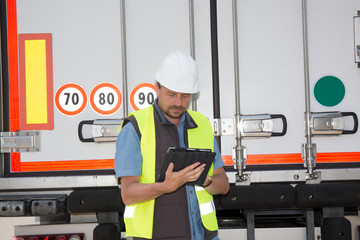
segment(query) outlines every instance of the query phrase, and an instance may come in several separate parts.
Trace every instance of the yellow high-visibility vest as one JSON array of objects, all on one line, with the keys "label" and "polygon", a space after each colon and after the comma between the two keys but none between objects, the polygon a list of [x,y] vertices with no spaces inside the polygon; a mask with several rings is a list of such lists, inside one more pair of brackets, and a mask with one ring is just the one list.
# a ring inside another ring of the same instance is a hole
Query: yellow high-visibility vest
[{"label": "yellow high-visibility vest", "polygon": [[[153,106],[151,106],[142,110],[131,113],[136,118],[141,135],[141,150],[143,159],[142,168],[142,174],[140,178],[140,183],[155,183],[155,177],[156,155],[155,151],[156,147],[154,116]],[[149,201],[126,206],[124,215],[124,219],[126,228],[126,236],[138,237],[152,239],[153,223],[154,209],[155,199]],[[214,138],[211,125],[206,117],[200,113],[188,110],[188,112],[198,126],[198,128],[188,129],[188,144],[190,148],[205,148],[213,150],[214,146]],[[199,204],[200,211],[202,222],[206,229],[213,231],[217,230],[218,226],[215,208],[212,195],[207,192],[203,187],[195,186],[196,193]],[[209,171],[208,175],[213,176],[213,164]]]}]

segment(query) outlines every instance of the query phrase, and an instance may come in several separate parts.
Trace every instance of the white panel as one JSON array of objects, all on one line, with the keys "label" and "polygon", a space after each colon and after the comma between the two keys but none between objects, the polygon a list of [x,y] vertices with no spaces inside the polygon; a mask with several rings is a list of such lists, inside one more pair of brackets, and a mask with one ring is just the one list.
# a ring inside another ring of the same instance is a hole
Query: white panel
[{"label": "white panel", "polygon": [[[240,102],[242,114],[257,114],[268,113],[285,115],[288,122],[288,132],[284,137],[254,140],[245,140],[243,144],[247,146],[248,154],[293,153],[300,153],[300,146],[304,139],[303,115],[304,109],[304,91],[303,68],[301,11],[301,1],[295,1],[277,0],[271,1],[261,0],[263,1],[238,1],[238,30],[240,86]],[[221,55],[220,62],[220,70],[222,82],[221,88],[222,106],[222,117],[232,117],[235,113],[234,67],[232,48],[232,24],[231,3],[229,1],[219,4],[219,32],[221,32],[219,42]],[[231,147],[229,143],[223,143],[223,153],[229,153]]]},{"label": "white panel", "polygon": [[[309,50],[309,62],[311,94],[311,111],[316,112],[333,111],[354,112],[360,117],[360,106],[356,103],[360,102],[360,70],[354,62],[354,34],[353,19],[360,8],[360,2],[356,0],[348,0],[344,1],[334,0],[321,0],[319,1],[308,1]],[[345,86],[345,97],[337,106],[327,107],[319,103],[315,98],[313,93],[315,84],[320,78],[329,75],[334,76],[340,79]],[[314,138],[314,142],[317,143],[317,148],[318,152],[356,152],[360,151],[360,137],[359,132],[356,134],[337,137],[320,137]],[[350,130],[353,126],[352,121],[347,121],[345,127]]]},{"label": "white panel", "polygon": [[[122,86],[121,79],[121,67],[120,10],[119,1],[115,0],[107,1],[83,0],[75,1],[19,0],[17,3],[18,33],[51,33],[53,38],[53,65],[54,95],[61,86],[68,83],[75,83],[83,87],[89,98],[91,90],[98,84],[104,82],[111,82],[121,90]],[[31,154],[25,153],[21,155],[21,162],[33,161],[99,159],[109,159],[114,158],[115,144],[87,144],[79,141],[77,131],[78,125],[81,121],[102,118],[111,118],[122,117],[122,107],[112,116],[103,116],[93,111],[89,103],[83,112],[73,117],[66,116],[59,112],[54,105],[54,130],[41,132],[41,152]]]},{"label": "white panel", "polygon": [[194,0],[194,11],[195,33],[195,58],[198,66],[200,86],[200,92],[197,99],[197,110],[201,112],[210,119],[213,118],[212,85],[212,78],[213,80],[212,71],[211,42],[210,35],[211,37],[210,22],[210,1],[206,0]]},{"label": "white panel", "polygon": [[[138,84],[144,82],[155,83],[154,76],[161,62],[169,52],[179,50],[190,54],[189,18],[188,1],[164,0],[133,0],[131,1],[126,1],[126,20],[127,42],[129,93]],[[131,106],[129,106],[129,111],[132,111]]]},{"label": "white panel", "polygon": [[[234,85],[235,87],[234,78],[233,41],[232,18],[232,1],[218,1],[217,16],[218,14],[218,29],[219,65],[220,91],[220,103],[221,117],[226,118],[233,117],[235,113],[235,96]],[[232,146],[236,145],[234,136],[227,136],[225,137],[221,137],[221,153],[224,155],[231,155]]]}]

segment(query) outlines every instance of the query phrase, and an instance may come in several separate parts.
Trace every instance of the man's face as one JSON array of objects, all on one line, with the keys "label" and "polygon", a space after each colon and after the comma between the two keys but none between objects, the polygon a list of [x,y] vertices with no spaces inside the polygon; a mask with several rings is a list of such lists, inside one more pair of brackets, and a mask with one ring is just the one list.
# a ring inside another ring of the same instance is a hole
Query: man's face
[{"label": "man's face", "polygon": [[158,83],[157,85],[156,83],[156,91],[158,99],[158,104],[163,113],[171,120],[174,121],[179,120],[181,116],[187,109],[191,99],[192,94],[175,92],[171,90],[170,90],[163,86],[159,87]]}]

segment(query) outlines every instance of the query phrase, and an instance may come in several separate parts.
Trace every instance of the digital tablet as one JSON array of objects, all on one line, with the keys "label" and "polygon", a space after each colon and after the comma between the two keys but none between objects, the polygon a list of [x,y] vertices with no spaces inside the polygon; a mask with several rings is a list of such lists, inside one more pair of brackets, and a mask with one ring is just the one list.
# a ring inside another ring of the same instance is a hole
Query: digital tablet
[{"label": "digital tablet", "polygon": [[187,184],[191,184],[202,185],[205,180],[212,163],[215,157],[216,153],[211,151],[210,149],[183,148],[169,147],[162,165],[157,181],[161,182],[165,180],[165,174],[168,167],[171,162],[175,163],[174,164],[174,171],[178,171],[194,163],[199,162],[202,164],[205,163],[206,165],[201,175],[196,181],[190,182]]}]

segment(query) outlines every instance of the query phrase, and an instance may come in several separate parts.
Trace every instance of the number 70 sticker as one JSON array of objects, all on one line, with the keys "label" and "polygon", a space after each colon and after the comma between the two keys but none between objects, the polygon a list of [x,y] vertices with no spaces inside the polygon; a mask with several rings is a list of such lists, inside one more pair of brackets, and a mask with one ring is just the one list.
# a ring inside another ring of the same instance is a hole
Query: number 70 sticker
[{"label": "number 70 sticker", "polygon": [[130,98],[130,103],[132,107],[135,111],[146,108],[147,107],[153,104],[154,100],[155,100],[156,96],[155,86],[153,84],[149,83],[142,83],[138,85],[131,91]]},{"label": "number 70 sticker", "polygon": [[69,83],[71,84],[66,84],[60,87],[57,91],[55,95],[55,104],[59,111],[65,115],[72,116],[74,116],[82,112],[85,108],[87,104],[87,97],[86,93],[82,87],[76,84],[75,84]]}]

